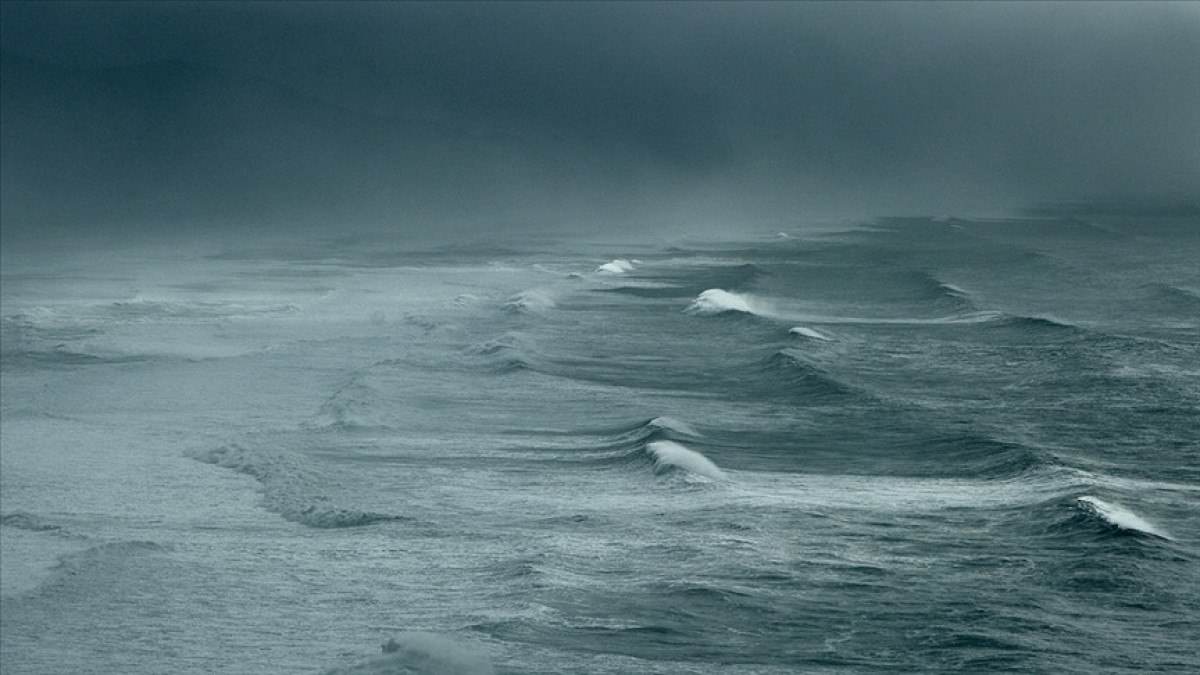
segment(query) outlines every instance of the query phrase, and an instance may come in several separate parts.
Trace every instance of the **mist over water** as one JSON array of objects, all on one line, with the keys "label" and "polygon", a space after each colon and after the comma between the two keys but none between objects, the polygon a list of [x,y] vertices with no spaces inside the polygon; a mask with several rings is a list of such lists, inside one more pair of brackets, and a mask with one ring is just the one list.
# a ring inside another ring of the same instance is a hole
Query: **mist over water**
[{"label": "mist over water", "polygon": [[0,673],[396,673],[1193,672],[1200,667],[1200,193],[1200,13],[1182,4],[627,4],[13,3],[0,4]]}]

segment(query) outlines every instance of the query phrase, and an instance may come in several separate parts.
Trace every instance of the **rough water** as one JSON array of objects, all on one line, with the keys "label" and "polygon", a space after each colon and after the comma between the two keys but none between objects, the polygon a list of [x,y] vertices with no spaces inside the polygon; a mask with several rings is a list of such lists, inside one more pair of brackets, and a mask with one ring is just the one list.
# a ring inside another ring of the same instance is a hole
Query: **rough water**
[{"label": "rough water", "polygon": [[1200,663],[1200,222],[1063,220],[912,220],[766,236],[643,243],[562,241],[429,247],[370,238],[206,250],[131,249],[5,259],[3,272],[0,670],[6,673],[308,672],[393,673],[1187,672]]}]

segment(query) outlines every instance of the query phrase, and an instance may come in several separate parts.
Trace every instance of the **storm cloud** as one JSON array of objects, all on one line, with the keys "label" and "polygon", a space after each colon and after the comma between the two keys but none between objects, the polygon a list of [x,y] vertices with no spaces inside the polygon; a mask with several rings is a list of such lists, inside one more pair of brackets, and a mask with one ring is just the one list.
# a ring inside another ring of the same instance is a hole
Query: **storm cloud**
[{"label": "storm cloud", "polygon": [[1200,11],[1188,4],[982,3],[713,4],[311,3],[4,3],[3,8],[3,216],[5,233],[59,228],[215,228],[241,222],[263,227],[340,226],[422,230],[543,225],[577,228],[696,224],[710,227],[888,213],[988,213],[1059,200],[1197,200],[1200,180]]}]

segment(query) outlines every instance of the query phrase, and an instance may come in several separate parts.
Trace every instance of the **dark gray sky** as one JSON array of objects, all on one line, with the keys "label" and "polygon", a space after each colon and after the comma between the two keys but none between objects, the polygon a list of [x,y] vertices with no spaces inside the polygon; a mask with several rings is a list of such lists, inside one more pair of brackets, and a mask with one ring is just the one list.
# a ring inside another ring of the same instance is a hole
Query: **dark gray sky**
[{"label": "dark gray sky", "polygon": [[5,54],[5,145],[5,229],[32,223],[140,220],[288,220],[292,205],[316,218],[429,225],[558,221],[610,226],[692,222],[715,226],[894,213],[988,213],[1051,200],[1200,199],[1200,3],[765,3],[761,4],[639,3],[133,3],[4,2],[0,11],[0,42]]}]

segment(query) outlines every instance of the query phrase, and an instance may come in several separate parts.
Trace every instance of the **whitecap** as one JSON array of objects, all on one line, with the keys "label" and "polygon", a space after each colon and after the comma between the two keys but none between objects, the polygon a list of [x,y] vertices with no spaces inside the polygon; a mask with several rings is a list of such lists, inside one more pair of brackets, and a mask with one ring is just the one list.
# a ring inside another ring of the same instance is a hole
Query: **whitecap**
[{"label": "whitecap", "polygon": [[646,445],[646,451],[653,457],[656,470],[661,472],[674,468],[679,468],[694,474],[720,480],[725,478],[724,472],[708,458],[702,454],[672,441],[654,441]]},{"label": "whitecap", "polygon": [[634,266],[631,261],[622,259],[615,259],[598,267],[596,270],[597,273],[611,274],[623,274],[632,270]]},{"label": "whitecap", "polygon": [[1121,530],[1137,531],[1173,541],[1173,537],[1164,531],[1123,506],[1106,502],[1096,497],[1088,495],[1077,498],[1077,502],[1086,510]]},{"label": "whitecap", "polygon": [[646,424],[648,426],[671,431],[684,435],[697,437],[702,435],[685,422],[670,417],[660,416],[652,419]]},{"label": "whitecap", "polygon": [[826,341],[833,339],[825,335],[814,329],[803,326],[795,326],[789,330],[790,333],[804,337]]},{"label": "whitecap", "polygon": [[760,315],[764,313],[761,308],[755,307],[755,302],[750,296],[713,288],[704,291],[684,309],[685,313],[701,316],[710,316],[730,312],[737,312]]}]

